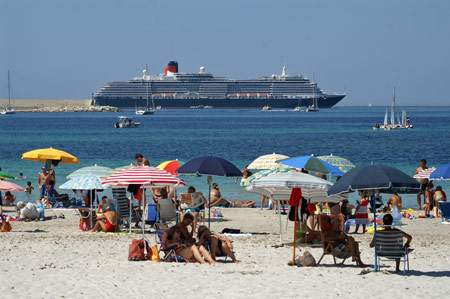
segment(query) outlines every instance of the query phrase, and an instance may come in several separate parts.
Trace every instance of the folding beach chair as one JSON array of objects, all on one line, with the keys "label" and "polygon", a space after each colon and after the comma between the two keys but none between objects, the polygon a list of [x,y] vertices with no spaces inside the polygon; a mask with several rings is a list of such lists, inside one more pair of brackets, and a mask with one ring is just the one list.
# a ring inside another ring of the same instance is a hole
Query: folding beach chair
[{"label": "folding beach chair", "polygon": [[160,245],[160,249],[159,251],[164,253],[163,260],[170,262],[185,262],[184,258],[181,256],[177,255],[176,251],[177,247],[176,246],[168,247],[166,246],[167,242],[167,237],[168,229],[158,229],[157,227],[156,231],[159,241]]},{"label": "folding beach chair", "polygon": [[381,230],[377,232],[377,245],[376,249],[378,258],[378,265],[382,266],[380,262],[382,258],[389,260],[394,259],[398,259],[403,260],[403,267],[404,265],[403,273],[407,272],[406,271],[406,264],[409,272],[409,265],[408,248],[403,245],[403,232],[399,230],[391,231]]},{"label": "folding beach chair", "polygon": [[442,214],[442,222],[445,222],[450,221],[450,202],[439,202],[438,204]]},{"label": "folding beach chair", "polygon": [[173,222],[178,223],[178,218],[179,214],[177,210],[176,204],[171,200],[173,199],[159,199],[157,205],[157,209],[159,216],[159,223],[168,223]]},{"label": "folding beach chair", "polygon": [[[319,225],[321,234],[323,249],[322,255],[317,264],[318,266],[322,260],[325,255],[332,255],[335,266],[336,264],[336,258],[343,259],[342,264],[344,263],[347,258],[351,257],[351,252],[336,252],[336,248],[340,245],[335,241],[326,241],[328,242],[323,241],[323,233],[331,229],[331,219],[334,217],[340,217],[342,225],[344,223],[343,219],[345,217],[341,214],[336,216],[331,215],[329,216],[323,215],[319,215]],[[342,226],[341,229],[342,231]]]},{"label": "folding beach chair", "polygon": [[[130,208],[128,203],[128,199],[126,195],[126,188],[113,188],[112,191],[113,197],[116,202],[116,208],[117,212],[120,216],[122,219],[122,225],[126,225],[125,226],[129,225],[130,217]],[[134,210],[131,217],[131,222],[136,222],[137,220],[137,216]]]}]

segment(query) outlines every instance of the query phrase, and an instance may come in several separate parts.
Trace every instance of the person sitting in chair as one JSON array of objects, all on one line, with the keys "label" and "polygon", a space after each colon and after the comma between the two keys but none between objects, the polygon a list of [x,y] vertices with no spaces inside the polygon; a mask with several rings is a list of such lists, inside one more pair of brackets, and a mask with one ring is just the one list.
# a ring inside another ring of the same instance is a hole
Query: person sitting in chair
[{"label": "person sitting in chair", "polygon": [[[391,227],[393,222],[393,218],[391,214],[386,214],[383,218],[384,231],[401,231],[399,230]],[[404,246],[407,248],[409,248],[410,244],[412,240],[412,236],[404,232],[402,232],[403,236],[403,238],[407,239],[407,241]],[[396,264],[396,272],[400,272],[400,258],[396,259],[395,258]],[[370,246],[372,249],[375,245],[375,239],[372,239]],[[410,253],[413,249],[408,249]]]},{"label": "person sitting in chair", "polygon": [[[193,222],[194,218],[192,214],[188,213],[186,213],[183,218],[182,222],[178,223],[176,226],[181,232],[181,239],[184,243],[188,245],[195,244],[196,242],[197,241],[193,238],[194,230],[195,232],[195,227],[193,227]],[[188,227],[191,226],[191,232],[189,232]]]},{"label": "person sitting in chair", "polygon": [[239,263],[236,258],[232,250],[233,246],[230,240],[222,236],[216,235],[212,235],[208,227],[204,226],[200,226],[197,235],[199,240],[197,243],[198,246],[209,244],[211,256],[216,261],[216,255],[224,256],[225,255],[230,257],[234,263]]},{"label": "person sitting in chair", "polygon": [[169,229],[167,233],[167,246],[168,248],[176,246],[175,250],[176,254],[182,256],[188,263],[193,257],[197,261],[202,264],[206,264],[205,258],[210,264],[217,264],[216,260],[213,260],[211,256],[204,246],[198,246],[194,244],[186,244],[181,240],[182,233],[178,226],[174,226]]},{"label": "person sitting in chair", "polygon": [[358,243],[354,239],[354,238],[343,233],[341,230],[342,225],[340,217],[336,217],[331,220],[331,229],[323,233],[323,238],[325,242],[335,241],[338,245],[335,249],[335,251],[342,252],[346,252],[351,253],[352,259],[360,267],[366,267],[366,265],[361,261],[359,248]]},{"label": "person sitting in chair", "polygon": [[90,232],[97,232],[101,231],[110,232],[116,232],[118,228],[117,221],[117,213],[111,210],[111,205],[107,203],[107,204],[100,203],[97,212],[99,212],[101,208],[103,211],[103,213],[99,215],[97,215],[97,221],[94,227]]},{"label": "person sitting in chair", "polygon": [[211,198],[211,202],[206,205],[209,209],[209,207],[220,206],[228,208],[229,207],[240,207],[251,208],[255,206],[256,202],[248,200],[246,202],[238,201],[229,201],[222,197],[217,183],[214,183],[210,194]]}]

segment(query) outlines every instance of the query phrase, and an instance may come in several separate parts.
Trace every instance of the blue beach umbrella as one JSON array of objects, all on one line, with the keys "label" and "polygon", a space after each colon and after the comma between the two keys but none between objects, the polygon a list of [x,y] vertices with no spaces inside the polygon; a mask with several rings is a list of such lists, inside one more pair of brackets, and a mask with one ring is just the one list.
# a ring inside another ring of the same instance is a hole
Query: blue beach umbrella
[{"label": "blue beach umbrella", "polygon": [[[364,190],[372,190],[372,206],[375,207],[375,190],[378,190],[382,193],[391,193],[395,192],[400,193],[416,193],[420,188],[421,184],[414,179],[412,177],[397,169],[392,167],[376,165],[371,165],[354,168],[350,170],[335,183],[328,191],[328,196]],[[376,221],[374,221],[375,258],[374,269],[378,271],[377,258],[377,229]],[[373,209],[374,215],[374,220],[376,220],[376,209]]]},{"label": "blue beach umbrella", "polygon": [[[211,202],[210,194],[212,181],[212,176],[231,177],[241,177],[242,173],[235,165],[228,161],[222,158],[211,156],[202,157],[196,158],[187,162],[175,172],[179,174],[194,175],[208,175],[207,181],[209,186],[209,205]],[[209,211],[208,226],[210,226],[210,219],[211,215],[210,210],[210,204],[209,206]]]},{"label": "blue beach umbrella", "polygon": [[299,169],[304,169],[310,171],[318,172],[326,174],[332,174],[330,175],[341,176],[345,173],[338,168],[322,160],[315,157],[316,156],[310,155],[312,156],[305,156],[297,157],[279,161],[280,164],[283,165]]},{"label": "blue beach umbrella", "polygon": [[432,180],[450,180],[450,163],[442,165],[438,167],[437,167],[435,171],[431,173],[429,179]]}]

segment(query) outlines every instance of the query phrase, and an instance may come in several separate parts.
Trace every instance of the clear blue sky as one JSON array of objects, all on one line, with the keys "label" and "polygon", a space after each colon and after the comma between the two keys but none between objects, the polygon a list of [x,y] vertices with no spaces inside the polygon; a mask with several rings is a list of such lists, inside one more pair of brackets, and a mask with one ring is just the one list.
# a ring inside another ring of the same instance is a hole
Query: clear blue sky
[{"label": "clear blue sky", "polygon": [[415,0],[393,1],[334,0],[252,1],[248,0],[198,1],[166,0],[162,1],[108,0],[46,1],[0,0],[0,99],[7,96],[6,72],[11,71],[15,98],[88,98],[108,81],[127,80],[139,75],[147,63],[151,73],[161,73],[169,60],[177,60],[181,72],[197,72],[202,64],[210,73],[231,78],[252,78],[281,72],[282,65],[286,63],[289,73],[312,76],[313,72],[320,86],[327,91],[343,92],[345,87],[348,95],[342,105],[390,105],[393,84],[397,89],[398,105],[449,105],[450,65],[450,1],[419,1]]}]

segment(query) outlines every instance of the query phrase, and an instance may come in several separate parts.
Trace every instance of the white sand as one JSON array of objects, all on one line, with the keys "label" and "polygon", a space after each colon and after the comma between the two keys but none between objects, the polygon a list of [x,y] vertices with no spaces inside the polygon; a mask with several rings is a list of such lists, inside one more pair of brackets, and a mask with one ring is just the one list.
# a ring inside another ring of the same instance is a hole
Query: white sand
[{"label": "white sand", "polygon": [[[129,297],[134,296],[154,298],[238,298],[253,297],[268,298],[307,297],[325,298],[349,296],[397,298],[426,296],[448,298],[450,275],[450,225],[442,225],[439,219],[404,220],[404,230],[413,236],[412,246],[415,250],[410,255],[410,271],[407,275],[378,272],[359,275],[362,269],[349,260],[343,265],[333,265],[332,256],[326,256],[319,266],[312,268],[291,267],[286,264],[292,257],[292,247],[275,248],[271,246],[279,243],[279,227],[278,216],[267,210],[251,209],[221,209],[229,221],[211,224],[214,232],[221,231],[224,227],[238,228],[246,232],[269,233],[247,237],[232,237],[240,264],[226,263],[218,265],[185,264],[181,263],[129,262],[127,258],[129,245],[132,239],[139,238],[139,234],[119,235],[81,232],[77,227],[78,219],[65,211],[66,218],[40,222],[22,223],[12,222],[13,232],[0,234],[0,293],[3,298],[34,298]],[[361,243],[362,261],[373,266],[374,250],[367,248],[372,235],[353,235]],[[309,250],[318,261],[322,248],[316,247],[301,247],[299,251]],[[284,239],[285,243],[291,241],[293,225],[289,222],[288,233]],[[395,262],[387,262],[388,268],[381,269],[393,271]],[[148,239],[155,244],[155,234],[147,234]],[[283,219],[283,229],[287,222]],[[56,213],[49,210],[48,215]]]}]

